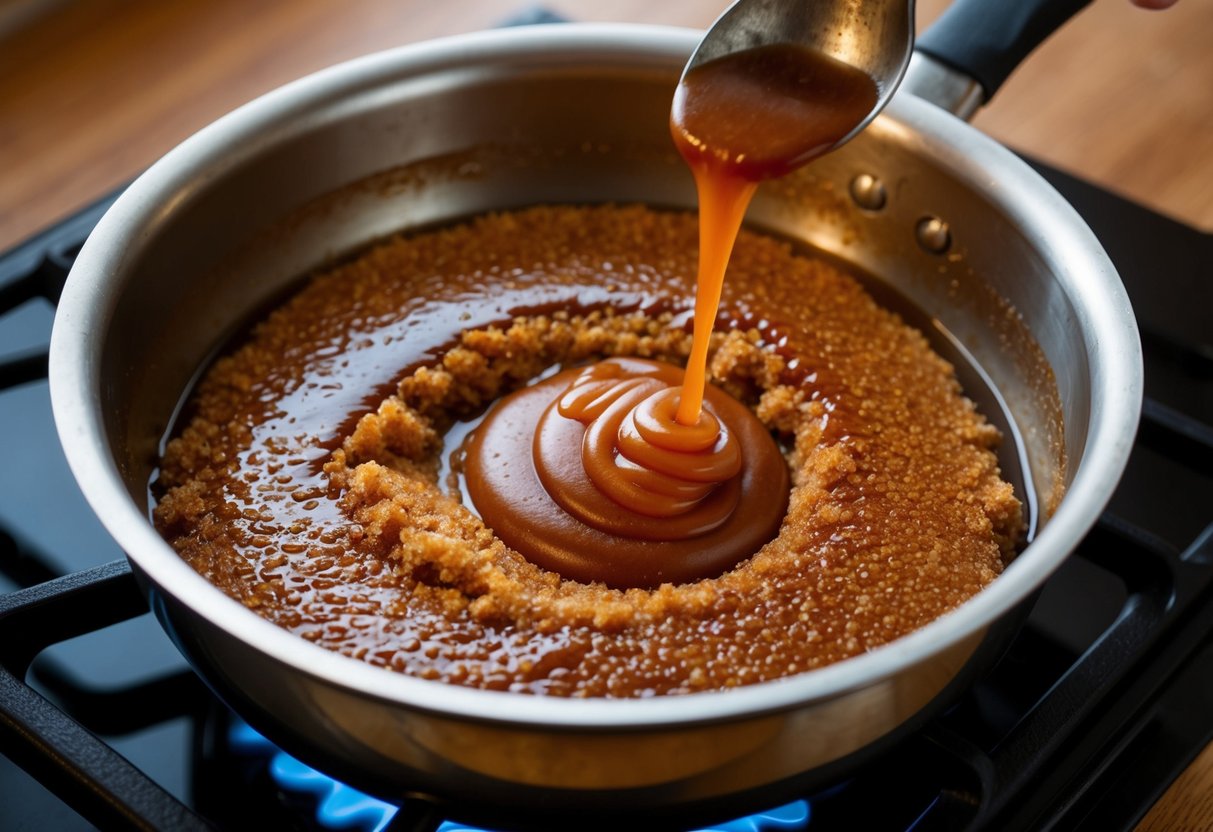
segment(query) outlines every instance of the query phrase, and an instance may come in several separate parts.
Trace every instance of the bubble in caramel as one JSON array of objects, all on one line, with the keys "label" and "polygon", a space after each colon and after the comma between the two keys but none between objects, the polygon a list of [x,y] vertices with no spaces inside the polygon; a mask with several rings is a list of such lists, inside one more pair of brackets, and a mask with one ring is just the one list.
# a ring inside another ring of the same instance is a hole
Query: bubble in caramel
[{"label": "bubble in caramel", "polygon": [[531,561],[566,578],[624,588],[686,582],[719,575],[773,538],[785,511],[789,484],[786,463],[766,427],[746,408],[719,389],[710,388],[697,424],[686,428],[674,420],[683,376],[681,368],[637,358],[612,358],[581,369],[571,369],[517,391],[496,404],[472,436],[464,463],[467,488],[482,519],[505,543]]}]

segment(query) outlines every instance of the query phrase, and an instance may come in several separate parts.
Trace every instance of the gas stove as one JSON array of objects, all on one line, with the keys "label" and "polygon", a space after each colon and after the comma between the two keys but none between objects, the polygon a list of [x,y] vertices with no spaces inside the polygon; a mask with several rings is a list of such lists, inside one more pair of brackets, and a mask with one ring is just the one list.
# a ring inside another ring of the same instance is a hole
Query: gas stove
[{"label": "gas stove", "polygon": [[[736,832],[854,829],[1131,829],[1213,733],[1213,550],[1213,312],[1209,307],[1213,238],[1052,169],[1033,163],[1085,216],[1115,262],[1130,293],[1143,332],[1147,401],[1129,467],[1106,512],[1075,554],[1046,584],[1023,628],[999,663],[946,712],[842,782],[758,814],[695,827]],[[0,489],[0,829],[233,828],[469,831],[460,820],[471,808],[412,799],[397,807],[362,795],[281,752],[239,720],[192,673],[147,611],[121,553],[93,516],[70,476],[51,423],[45,356],[57,296],[76,253],[112,196],[0,256]]]}]

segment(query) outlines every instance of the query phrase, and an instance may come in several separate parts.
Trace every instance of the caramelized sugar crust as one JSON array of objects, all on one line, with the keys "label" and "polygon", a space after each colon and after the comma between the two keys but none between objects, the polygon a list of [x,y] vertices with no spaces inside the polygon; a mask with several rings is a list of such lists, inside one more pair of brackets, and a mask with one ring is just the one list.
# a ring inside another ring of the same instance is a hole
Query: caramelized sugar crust
[{"label": "caramelized sugar crust", "polygon": [[792,483],[788,511],[775,538],[721,576],[684,584],[622,590],[572,581],[533,565],[506,546],[461,502],[455,476],[440,476],[441,460],[459,452],[443,443],[448,429],[552,368],[626,354],[681,364],[687,355],[696,259],[696,217],[635,207],[538,207],[389,241],[311,280],[206,373],[187,406],[188,419],[162,459],[155,524],[183,558],[230,596],[295,634],[354,658],[419,677],[480,688],[565,696],[640,697],[734,687],[801,673],[879,647],[953,609],[996,578],[1022,532],[1021,510],[991,451],[1000,437],[963,396],[948,364],[930,350],[923,336],[871,300],[856,281],[826,262],[794,252],[785,242],[742,231],[730,265],[710,365],[712,381],[751,408],[783,445]]}]

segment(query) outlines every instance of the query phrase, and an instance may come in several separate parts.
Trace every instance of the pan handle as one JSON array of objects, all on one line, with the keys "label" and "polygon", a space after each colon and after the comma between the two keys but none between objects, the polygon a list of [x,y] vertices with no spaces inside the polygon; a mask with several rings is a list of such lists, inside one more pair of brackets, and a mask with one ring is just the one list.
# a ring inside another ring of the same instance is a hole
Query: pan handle
[{"label": "pan handle", "polygon": [[932,26],[916,40],[916,49],[903,87],[966,119],[990,99],[1019,63],[1054,31],[1089,4],[1090,0],[956,0]]}]

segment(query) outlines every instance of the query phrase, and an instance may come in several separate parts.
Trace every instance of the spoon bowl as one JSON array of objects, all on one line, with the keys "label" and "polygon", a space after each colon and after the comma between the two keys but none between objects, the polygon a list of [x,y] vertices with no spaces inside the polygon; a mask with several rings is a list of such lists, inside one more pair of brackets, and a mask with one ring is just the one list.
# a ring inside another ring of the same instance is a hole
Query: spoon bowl
[{"label": "spoon bowl", "polygon": [[874,81],[877,89],[877,99],[869,114],[832,147],[841,146],[864,128],[886,106],[906,72],[914,46],[914,0],[737,0],[713,24],[697,46],[683,72],[683,76],[701,64],[739,52],[765,46],[788,44],[816,51],[862,71]]}]

